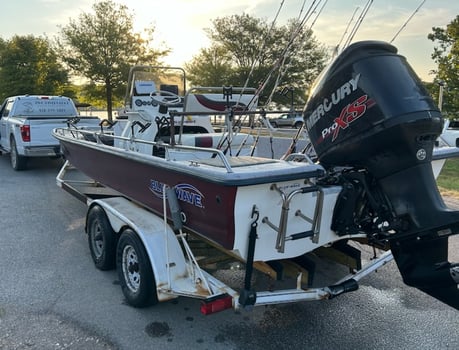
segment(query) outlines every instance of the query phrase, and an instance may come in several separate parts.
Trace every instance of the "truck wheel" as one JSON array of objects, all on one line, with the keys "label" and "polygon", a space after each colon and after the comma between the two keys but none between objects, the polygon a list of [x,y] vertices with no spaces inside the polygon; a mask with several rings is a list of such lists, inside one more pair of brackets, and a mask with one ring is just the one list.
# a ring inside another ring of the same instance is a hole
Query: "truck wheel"
[{"label": "truck wheel", "polygon": [[276,122],[270,122],[271,126],[274,128],[278,128],[278,126]]},{"label": "truck wheel", "polygon": [[12,137],[10,141],[10,149],[11,147],[10,154],[11,164],[13,169],[17,171],[23,170],[26,169],[27,159],[27,158],[18,154],[16,144],[14,137]]},{"label": "truck wheel", "polygon": [[116,253],[116,237],[114,232],[104,211],[100,206],[96,205],[90,209],[87,219],[89,249],[93,260],[96,267],[101,270],[110,270],[114,268],[116,263],[115,255]]},{"label": "truck wheel", "polygon": [[297,122],[294,124],[294,128],[298,129],[302,127],[303,126],[303,122]]},{"label": "truck wheel", "polygon": [[142,243],[133,230],[127,229],[122,233],[117,246],[117,267],[120,283],[123,293],[129,304],[135,307],[143,307],[156,304],[158,301],[155,280],[149,258]]}]

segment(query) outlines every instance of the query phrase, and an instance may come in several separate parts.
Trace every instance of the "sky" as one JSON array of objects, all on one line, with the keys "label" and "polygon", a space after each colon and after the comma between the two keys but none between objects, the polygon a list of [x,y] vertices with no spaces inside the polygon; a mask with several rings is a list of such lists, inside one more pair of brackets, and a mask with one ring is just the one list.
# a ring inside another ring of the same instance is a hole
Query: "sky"
[{"label": "sky", "polygon": [[[315,0],[168,0],[163,2],[158,0],[113,0],[117,3],[125,4],[133,15],[135,32],[139,32],[154,25],[158,45],[166,44],[173,52],[164,60],[168,65],[181,66],[198,54],[200,49],[210,44],[204,29],[212,27],[212,20],[234,14],[245,14],[264,19],[269,23],[273,22],[279,12],[276,24],[283,25],[289,19],[298,17],[304,2],[303,15]],[[352,41],[365,40],[381,40],[390,42],[403,26],[403,29],[392,42],[424,81],[432,81],[434,76],[429,72],[437,67],[431,57],[435,44],[426,37],[432,31],[432,27],[446,27],[459,13],[459,0],[390,0],[374,0]],[[13,0],[2,3],[2,20],[0,26],[0,37],[8,39],[15,35],[28,35],[54,37],[59,34],[59,28],[68,24],[70,19],[77,20],[81,13],[91,13],[93,4],[98,0]],[[349,33],[360,16],[368,0],[321,0],[325,5],[312,27],[316,38],[330,49],[338,44],[345,33]],[[420,10],[414,13],[421,4]]]}]

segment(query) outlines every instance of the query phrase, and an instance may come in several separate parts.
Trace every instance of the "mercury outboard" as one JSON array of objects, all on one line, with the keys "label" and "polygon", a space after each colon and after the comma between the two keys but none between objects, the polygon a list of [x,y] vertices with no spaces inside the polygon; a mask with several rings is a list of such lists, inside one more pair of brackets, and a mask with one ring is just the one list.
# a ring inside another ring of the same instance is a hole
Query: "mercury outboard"
[{"label": "mercury outboard", "polygon": [[441,113],[417,76],[404,57],[398,54],[396,48],[388,43],[376,41],[366,41],[352,44],[339,55],[321,75],[312,91],[304,112],[306,128],[319,161],[327,170],[328,175],[324,182],[343,185],[343,189],[334,208],[332,227],[338,234],[343,235],[366,233],[369,240],[376,244],[389,244],[404,281],[408,285],[415,287],[459,310],[459,265],[448,261],[448,237],[459,232],[459,212],[447,208],[438,190],[431,166],[433,148],[436,140],[442,131],[443,121]]}]

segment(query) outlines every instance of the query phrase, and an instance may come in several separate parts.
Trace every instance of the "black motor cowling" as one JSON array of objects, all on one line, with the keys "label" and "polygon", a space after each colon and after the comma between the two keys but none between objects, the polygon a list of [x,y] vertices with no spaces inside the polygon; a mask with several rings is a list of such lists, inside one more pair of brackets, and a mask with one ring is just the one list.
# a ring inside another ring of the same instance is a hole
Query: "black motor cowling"
[{"label": "black motor cowling", "polygon": [[429,162],[435,140],[442,131],[443,120],[440,112],[419,79],[403,57],[397,54],[397,49],[390,44],[374,41],[357,42],[348,47],[323,73],[313,90],[305,111],[305,120],[310,139],[323,166],[361,166],[382,177],[421,162]]},{"label": "black motor cowling", "polygon": [[[418,77],[403,56],[398,55],[395,47],[387,43],[375,41],[365,41],[352,44],[340,54],[320,76],[312,91],[304,112],[306,128],[320,163],[326,168],[346,167],[368,174],[364,177],[373,179],[371,186],[367,183],[355,187],[360,189],[358,195],[351,195],[352,188],[338,200],[334,213],[333,229],[344,223],[348,227],[351,222],[356,229],[365,230],[371,228],[371,216],[367,226],[356,223],[357,209],[352,212],[347,206],[363,208],[356,200],[366,197],[376,217],[384,207],[384,221],[393,221],[386,224],[392,229],[387,231],[391,248],[405,283],[418,288],[458,309],[459,305],[458,277],[454,275],[457,268],[448,261],[448,236],[459,233],[459,213],[446,207],[437,188],[431,165],[433,148],[436,140],[442,131],[443,117]],[[354,176],[347,173],[345,178],[357,182],[363,176]],[[375,189],[379,192],[376,197],[372,193]],[[349,203],[350,197],[355,202]]]}]

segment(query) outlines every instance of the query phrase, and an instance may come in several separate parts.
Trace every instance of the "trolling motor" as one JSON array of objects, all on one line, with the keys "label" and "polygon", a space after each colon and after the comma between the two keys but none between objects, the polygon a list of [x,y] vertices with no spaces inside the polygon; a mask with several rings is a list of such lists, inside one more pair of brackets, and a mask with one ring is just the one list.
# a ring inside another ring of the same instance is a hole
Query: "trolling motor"
[{"label": "trolling motor", "polygon": [[343,51],[320,76],[312,91],[304,112],[306,127],[319,161],[343,188],[335,206],[332,227],[339,235],[344,235],[365,232],[370,240],[388,242],[405,283],[423,291],[459,310],[459,265],[448,262],[448,237],[459,233],[459,212],[447,208],[438,190],[431,166],[433,148],[436,140],[442,131],[443,121],[441,113],[415,73],[403,57],[397,54],[397,49],[388,43],[376,41],[366,41],[353,44]]}]

